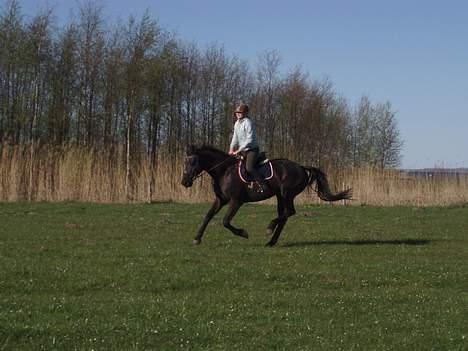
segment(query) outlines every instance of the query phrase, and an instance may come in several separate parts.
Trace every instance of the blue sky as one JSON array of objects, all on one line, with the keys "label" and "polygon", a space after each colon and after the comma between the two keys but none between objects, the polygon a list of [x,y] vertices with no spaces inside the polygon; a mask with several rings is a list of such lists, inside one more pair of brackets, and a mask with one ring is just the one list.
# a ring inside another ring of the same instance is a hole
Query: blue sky
[{"label": "blue sky", "polygon": [[[299,65],[313,79],[329,78],[335,84],[335,90],[354,104],[365,94],[374,102],[390,101],[396,113],[401,136],[404,141],[402,168],[418,168],[438,166],[451,167],[468,167],[468,1],[421,1],[401,0],[383,1],[291,0],[287,1],[247,0],[228,1],[220,0],[100,0],[109,21],[126,20],[130,14],[140,17],[147,8],[164,29],[175,32],[180,39],[196,42],[201,49],[213,43],[224,45],[226,51],[255,64],[258,54],[266,50],[276,50],[282,58],[282,70],[286,72]],[[77,8],[78,1],[62,0],[19,0],[25,14],[33,14],[46,6],[54,8],[59,21],[67,22],[72,8]]]}]

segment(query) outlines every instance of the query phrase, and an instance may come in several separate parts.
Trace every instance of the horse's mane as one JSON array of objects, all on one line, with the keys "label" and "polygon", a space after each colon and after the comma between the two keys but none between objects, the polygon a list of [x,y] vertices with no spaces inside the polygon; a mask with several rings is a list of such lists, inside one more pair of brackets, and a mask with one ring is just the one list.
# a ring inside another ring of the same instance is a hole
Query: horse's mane
[{"label": "horse's mane", "polygon": [[225,157],[229,157],[229,155],[225,152],[210,145],[203,145],[197,149],[199,150],[197,151],[202,151],[209,152],[221,155]]}]

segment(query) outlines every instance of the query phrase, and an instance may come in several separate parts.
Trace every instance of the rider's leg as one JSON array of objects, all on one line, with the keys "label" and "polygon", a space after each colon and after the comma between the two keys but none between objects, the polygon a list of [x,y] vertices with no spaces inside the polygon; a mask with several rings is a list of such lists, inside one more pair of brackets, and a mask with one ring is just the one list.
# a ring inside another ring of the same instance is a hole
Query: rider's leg
[{"label": "rider's leg", "polygon": [[266,183],[262,178],[255,167],[258,157],[259,153],[259,149],[254,149],[246,152],[246,170],[255,180],[260,186],[262,190],[262,191],[266,191],[268,189],[268,185]]}]

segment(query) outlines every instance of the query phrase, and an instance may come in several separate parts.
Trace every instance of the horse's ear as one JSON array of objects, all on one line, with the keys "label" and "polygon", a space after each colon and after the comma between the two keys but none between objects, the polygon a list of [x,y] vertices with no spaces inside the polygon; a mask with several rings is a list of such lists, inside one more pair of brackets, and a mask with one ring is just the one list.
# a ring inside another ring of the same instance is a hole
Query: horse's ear
[{"label": "horse's ear", "polygon": [[187,144],[186,150],[186,154],[188,155],[192,155],[194,154],[196,150],[196,146],[192,144],[188,145]]}]

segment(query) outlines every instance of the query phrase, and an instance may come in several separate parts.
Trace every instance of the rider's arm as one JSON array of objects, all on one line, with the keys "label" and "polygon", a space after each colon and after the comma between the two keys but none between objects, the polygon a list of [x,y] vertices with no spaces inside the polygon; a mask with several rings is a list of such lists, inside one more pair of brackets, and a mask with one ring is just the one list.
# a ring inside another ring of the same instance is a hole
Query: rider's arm
[{"label": "rider's arm", "polygon": [[235,154],[235,152],[239,145],[238,128],[238,123],[236,122],[234,126],[234,130],[230,146],[229,154]]}]

